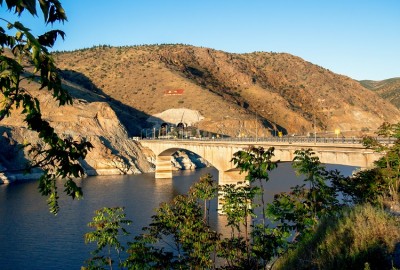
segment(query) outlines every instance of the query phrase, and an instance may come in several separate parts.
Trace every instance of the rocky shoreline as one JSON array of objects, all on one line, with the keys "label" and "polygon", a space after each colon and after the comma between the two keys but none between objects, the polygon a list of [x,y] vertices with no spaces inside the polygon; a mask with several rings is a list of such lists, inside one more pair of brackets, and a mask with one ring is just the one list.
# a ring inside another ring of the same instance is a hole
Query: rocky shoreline
[{"label": "rocky shoreline", "polygon": [[[85,177],[89,176],[108,175],[141,174],[139,173],[154,172],[154,164],[155,158],[153,153],[147,152],[147,149],[143,149],[148,161],[151,165],[150,169],[146,171],[141,171],[127,166],[120,160],[119,166],[112,168],[88,168],[83,165],[85,172]],[[194,170],[199,168],[207,167],[211,165],[205,160],[201,157],[193,153],[184,150],[180,150],[173,154],[171,160],[171,164],[175,170]],[[31,173],[27,173],[23,170],[15,170],[11,171],[6,169],[0,163],[0,184],[8,184],[12,183],[17,182],[29,181],[38,179],[42,174],[39,169],[34,169]],[[117,162],[113,162],[114,165],[118,164]]]},{"label": "rocky shoreline", "polygon": [[[40,95],[40,101],[44,119],[48,121],[61,138],[70,138],[76,141],[84,140],[88,141],[93,145],[93,149],[89,151],[85,159],[80,162],[87,176],[106,175],[138,174],[155,171],[155,156],[151,150],[143,147],[139,142],[129,137],[126,128],[122,124],[115,112],[107,102],[88,102],[81,100],[76,100],[72,106],[59,106],[49,94]],[[43,144],[36,133],[26,128],[22,115],[16,111],[12,116],[2,120],[0,127],[0,184],[39,179],[41,171],[37,169],[28,174],[26,172],[26,166],[31,159],[27,150],[24,146],[30,144]],[[207,162],[195,154],[183,151],[178,151],[171,160],[173,166],[178,170],[191,170],[196,168],[208,166]]]}]

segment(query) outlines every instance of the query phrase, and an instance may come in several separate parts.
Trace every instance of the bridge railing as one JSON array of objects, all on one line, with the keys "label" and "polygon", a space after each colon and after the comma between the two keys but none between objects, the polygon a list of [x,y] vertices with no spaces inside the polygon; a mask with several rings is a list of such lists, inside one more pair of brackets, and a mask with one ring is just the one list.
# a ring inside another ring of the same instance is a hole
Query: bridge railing
[{"label": "bridge railing", "polygon": [[[211,138],[207,137],[199,138],[195,137],[185,138],[143,138],[140,140],[147,140],[170,141],[210,141],[233,142],[249,142],[253,143],[262,142],[291,143],[313,143],[324,144],[322,143],[331,144],[362,144],[363,138],[357,137],[348,137],[350,138],[343,137],[339,138],[331,137],[311,137],[289,136],[282,137],[262,137],[258,138],[248,137],[231,137]],[[378,142],[385,144],[391,144],[395,142],[395,138],[383,138],[377,137]]]}]

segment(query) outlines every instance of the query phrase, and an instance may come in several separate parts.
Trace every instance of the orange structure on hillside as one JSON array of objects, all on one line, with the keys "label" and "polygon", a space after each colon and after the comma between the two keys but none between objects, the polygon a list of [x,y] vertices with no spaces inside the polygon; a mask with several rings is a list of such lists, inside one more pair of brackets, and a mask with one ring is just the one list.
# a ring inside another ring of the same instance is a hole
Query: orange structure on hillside
[{"label": "orange structure on hillside", "polygon": [[164,95],[182,95],[184,93],[184,89],[175,89],[173,90],[166,90],[164,91]]}]

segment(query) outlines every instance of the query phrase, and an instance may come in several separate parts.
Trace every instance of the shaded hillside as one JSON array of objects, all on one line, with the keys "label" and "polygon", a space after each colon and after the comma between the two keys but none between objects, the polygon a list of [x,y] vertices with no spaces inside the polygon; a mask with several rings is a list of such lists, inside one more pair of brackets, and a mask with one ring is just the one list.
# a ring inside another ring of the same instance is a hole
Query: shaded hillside
[{"label": "shaded hillside", "polygon": [[400,78],[393,78],[389,79],[380,81],[364,80],[359,82],[363,85],[363,86],[375,92],[380,96],[385,99],[389,101],[393,104],[398,108],[400,108]]},{"label": "shaded hillside", "polygon": [[[70,52],[60,52],[55,54],[56,63],[63,71],[64,78],[75,83],[92,93],[110,100],[114,110],[124,112],[127,118],[120,120],[132,134],[149,124],[144,121],[144,115],[155,115],[172,108],[186,108],[199,111],[204,118],[198,125],[199,128],[221,133],[221,126],[230,127],[224,129],[227,134],[234,136],[234,129],[244,128],[248,136],[255,136],[256,118],[258,121],[259,135],[270,134],[276,123],[278,128],[289,133],[306,134],[313,131],[313,122],[316,121],[318,133],[332,132],[336,128],[353,133],[363,130],[373,130],[384,121],[399,121],[399,110],[392,105],[350,78],[333,73],[325,69],[288,54],[259,52],[247,54],[235,54],[204,48],[182,45],[157,45],[152,46],[122,47],[102,46]],[[165,95],[165,90],[184,89],[183,95]]]},{"label": "shaded hillside", "polygon": [[[130,174],[153,171],[152,166],[144,155],[145,151],[138,143],[129,138],[127,132],[108,103],[95,101],[91,102],[81,99],[75,100],[73,105],[59,106],[50,93],[46,91],[39,92],[40,85],[35,82],[28,83],[24,81],[20,86],[26,89],[39,99],[43,119],[47,120],[55,130],[63,138],[68,137],[79,142],[83,138],[91,142],[94,148],[88,152],[86,159],[80,162],[87,175]],[[31,159],[28,149],[20,147],[28,142],[34,145],[43,143],[36,133],[27,128],[20,108],[14,108],[12,115],[1,120],[0,129],[0,174],[0,184],[2,183],[1,174],[4,173],[10,181],[23,178],[37,178],[39,175],[23,175],[22,171],[26,168],[26,162]],[[78,90],[70,88],[73,92]]]}]

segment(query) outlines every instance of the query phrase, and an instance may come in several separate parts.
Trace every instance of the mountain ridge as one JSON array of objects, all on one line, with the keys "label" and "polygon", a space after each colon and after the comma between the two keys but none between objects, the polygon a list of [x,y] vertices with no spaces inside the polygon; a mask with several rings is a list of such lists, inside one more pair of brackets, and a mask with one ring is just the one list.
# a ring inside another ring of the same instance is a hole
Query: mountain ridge
[{"label": "mountain ridge", "polygon": [[[358,135],[362,130],[374,130],[384,121],[399,121],[399,110],[394,106],[365,87],[361,83],[346,76],[336,74],[324,68],[287,53],[257,52],[242,54],[228,53],[214,49],[184,45],[170,44],[162,45],[119,47],[101,46],[69,52],[55,52],[54,57],[65,79],[82,85],[82,76],[91,83],[84,88],[100,93],[127,107],[143,113],[142,117],[131,116],[130,120],[123,121],[131,135],[137,135],[142,128],[147,126],[145,115],[151,116],[171,108],[188,108],[199,111],[205,118],[197,127],[214,132],[218,132],[218,126],[225,125],[247,126],[247,136],[254,136],[254,127],[259,124],[261,134],[272,134],[272,130],[277,128],[289,134],[309,134],[313,129],[314,121],[318,132],[330,134],[336,128]],[[182,96],[164,96],[164,91],[169,89],[186,89]],[[226,131],[227,135],[236,136],[234,130]],[[118,110],[118,106],[114,106],[113,110]],[[136,122],[137,128],[131,127]]]},{"label": "mountain ridge", "polygon": [[389,101],[393,104],[398,108],[400,108],[400,77],[394,77],[396,78],[391,78],[383,80],[376,81],[372,80],[363,80],[359,82],[365,87],[375,92],[380,96],[385,99]]},{"label": "mountain ridge", "polygon": [[[303,60],[299,57],[284,53],[257,52],[246,54],[233,54],[206,48],[182,45],[123,47],[102,46],[76,51],[55,53],[54,58],[63,78],[63,85],[74,98],[74,105],[59,107],[48,91],[40,92],[37,81],[21,85],[40,99],[42,115],[62,136],[88,139],[95,146],[82,165],[88,175],[111,174],[124,174],[146,172],[154,170],[154,154],[149,152],[130,137],[135,136],[156,136],[153,124],[165,121],[190,123],[184,118],[191,114],[191,125],[205,132],[203,136],[261,137],[277,135],[279,130],[285,135],[295,135],[311,136],[314,130],[318,136],[336,136],[334,129],[340,128],[343,136],[359,136],[370,134],[384,121],[395,123],[400,121],[399,109],[378,95],[383,86],[392,85],[397,79],[389,80],[382,83],[367,81],[359,82]],[[28,153],[17,151],[25,142],[40,143],[36,135],[26,129],[19,108],[9,117],[2,120],[0,127],[0,148],[7,150],[0,155],[0,183],[26,177],[22,173],[26,161],[30,159]],[[194,167],[194,162],[187,162],[185,166]]]}]

